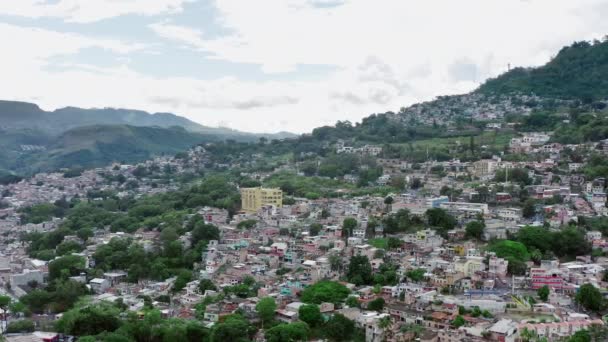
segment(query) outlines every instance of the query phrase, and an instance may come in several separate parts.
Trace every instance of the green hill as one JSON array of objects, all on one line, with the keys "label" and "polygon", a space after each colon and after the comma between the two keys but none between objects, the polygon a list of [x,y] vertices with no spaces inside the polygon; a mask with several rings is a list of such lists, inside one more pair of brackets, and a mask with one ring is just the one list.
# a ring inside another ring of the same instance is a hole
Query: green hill
[{"label": "green hill", "polygon": [[33,172],[52,170],[65,167],[83,167],[102,166],[114,161],[130,163],[143,160],[159,154],[183,151],[196,144],[213,141],[232,140],[243,142],[254,142],[263,137],[271,140],[297,137],[292,133],[260,134],[243,132],[225,128],[217,128],[204,126],[182,117],[169,113],[158,113],[152,114],[137,110],[105,108],[101,109],[87,109],[68,107],[49,112],[32,103],[0,100],[0,170],[29,174]]},{"label": "green hill", "polygon": [[608,98],[608,39],[603,42],[577,42],[561,49],[553,59],[545,65],[537,68],[516,68],[496,78],[487,80],[476,92],[487,94],[534,94],[538,96],[563,99],[582,99],[585,103]]},{"label": "green hill", "polygon": [[106,165],[112,162],[120,162],[131,163],[146,160],[155,155],[174,154],[195,145],[220,140],[217,136],[190,132],[180,127],[163,128],[155,127],[142,127],[123,125],[96,125],[76,128],[68,131],[56,138],[49,146],[48,150],[34,155],[27,158],[33,160],[32,166],[33,170],[47,170],[67,167],[71,168],[78,167],[93,167]]}]

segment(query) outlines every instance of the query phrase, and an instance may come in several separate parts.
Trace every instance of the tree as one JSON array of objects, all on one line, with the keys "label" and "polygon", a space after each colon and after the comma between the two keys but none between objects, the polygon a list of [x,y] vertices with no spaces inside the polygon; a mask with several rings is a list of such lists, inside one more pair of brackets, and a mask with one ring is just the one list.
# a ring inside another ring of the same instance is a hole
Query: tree
[{"label": "tree", "polygon": [[494,181],[499,182],[504,182],[507,180],[510,182],[514,182],[519,183],[522,185],[529,185],[532,183],[532,179],[530,177],[527,169],[516,168],[514,169],[501,169],[497,170],[495,174]]},{"label": "tree", "polygon": [[285,342],[304,341],[308,341],[310,330],[307,324],[302,322],[293,322],[295,323],[284,324],[280,324],[267,330],[265,334],[266,340],[269,342]]},{"label": "tree", "polygon": [[400,247],[403,245],[403,241],[397,238],[391,237],[389,237],[387,241],[387,245],[389,249],[395,249]]},{"label": "tree", "polygon": [[112,332],[118,329],[120,326],[119,310],[114,305],[107,303],[99,303],[81,308],[77,308],[66,312],[57,322],[57,327],[58,331],[68,334],[78,336],[96,335],[105,332]]},{"label": "tree", "polygon": [[543,227],[524,226],[517,233],[517,241],[523,243],[529,251],[536,249],[543,253],[551,249],[551,238],[548,238],[552,233]]},{"label": "tree", "polygon": [[531,218],[535,216],[536,212],[536,201],[533,199],[527,199],[524,203],[522,210],[522,216],[526,218]]},{"label": "tree", "polygon": [[422,183],[421,179],[416,177],[415,179],[414,177],[410,184],[410,188],[414,190],[421,188],[424,184]]},{"label": "tree", "polygon": [[216,324],[213,328],[211,334],[211,341],[229,341],[244,342],[249,341],[249,336],[251,327],[248,321],[242,316],[233,314],[226,317],[223,323]]},{"label": "tree", "polygon": [[49,263],[49,279],[54,280],[60,278],[67,278],[71,276],[76,276],[85,270],[85,260],[83,257],[74,255],[67,255],[60,258],[54,260]]},{"label": "tree", "polygon": [[81,244],[75,241],[65,241],[61,243],[56,247],[56,255],[60,256],[72,253],[76,253],[81,252],[84,248]]},{"label": "tree", "polygon": [[591,342],[592,340],[589,331],[585,330],[579,330],[565,340],[565,342]]},{"label": "tree", "polygon": [[538,335],[534,330],[530,330],[526,328],[523,328],[520,334],[520,339],[521,337],[522,342],[537,342],[538,340]]},{"label": "tree", "polygon": [[432,208],[427,210],[425,214],[429,225],[436,228],[441,235],[444,236],[447,234],[447,231],[452,229],[456,226],[457,222],[455,218],[447,213],[444,209],[438,208]]},{"label": "tree", "polygon": [[171,291],[175,293],[181,291],[187,284],[189,282],[192,280],[192,272],[186,269],[182,269],[178,274]]},{"label": "tree", "polygon": [[274,317],[277,307],[276,303],[274,299],[270,297],[265,297],[260,300],[256,305],[256,311],[263,322],[266,323],[272,320]]},{"label": "tree", "polygon": [[341,314],[335,314],[326,324],[323,329],[325,336],[329,339],[333,341],[351,341],[355,331],[355,323]]},{"label": "tree", "polygon": [[250,229],[256,226],[257,222],[257,220],[249,219],[250,220],[245,220],[240,222],[237,224],[237,228],[242,229]]},{"label": "tree", "polygon": [[550,235],[550,240],[553,252],[560,257],[564,256],[575,257],[579,255],[585,255],[590,254],[592,250],[591,246],[585,237],[585,234],[579,229],[572,227],[568,227]]},{"label": "tree", "polygon": [[384,200],[384,203],[386,207],[385,211],[387,212],[391,212],[392,208],[392,203],[393,205],[394,200],[391,196],[387,196]]},{"label": "tree", "polygon": [[6,333],[23,333],[34,332],[35,330],[35,326],[33,321],[27,319],[23,319],[25,320],[12,321],[9,323],[6,329]]},{"label": "tree", "polygon": [[355,256],[351,257],[350,262],[348,267],[347,276],[349,282],[353,283],[357,286],[367,284],[367,285],[372,284],[373,281],[371,264],[366,256],[362,255],[360,256]]},{"label": "tree", "polygon": [[417,268],[419,269],[410,270],[405,273],[406,277],[415,282],[419,282],[423,280],[426,272],[426,270],[421,268]]},{"label": "tree", "polygon": [[344,219],[342,226],[342,233],[345,237],[349,237],[353,235],[352,234],[353,230],[357,227],[358,223],[356,219],[351,217],[347,217],[349,218]]},{"label": "tree", "polygon": [[318,306],[314,304],[310,304],[308,305],[304,305],[300,306],[299,311],[299,319],[307,323],[310,327],[315,327],[323,323],[323,317]]},{"label": "tree", "polygon": [[334,271],[340,271],[340,270],[342,267],[342,259],[339,255],[335,254],[331,254],[329,257],[329,261],[331,270]]},{"label": "tree", "polygon": [[466,323],[464,319],[461,315],[459,315],[452,321],[452,325],[457,328],[461,327],[462,326]]},{"label": "tree", "polygon": [[389,335],[392,335],[392,320],[390,316],[385,316],[380,319],[378,323],[378,327],[384,331],[385,336],[387,340],[392,340],[392,338],[388,338]]},{"label": "tree", "polygon": [[580,287],[578,292],[575,297],[575,301],[587,309],[596,312],[601,311],[605,306],[605,301],[600,291],[596,287],[591,284],[585,284]]},{"label": "tree", "polygon": [[92,229],[88,228],[82,228],[76,232],[76,235],[85,242],[90,238],[94,236],[94,233]]},{"label": "tree", "polygon": [[196,246],[199,241],[219,240],[219,230],[215,225],[205,224],[203,220],[196,222],[193,229],[191,233],[191,242],[193,246]]},{"label": "tree", "polygon": [[550,292],[550,291],[549,287],[545,285],[537,290],[537,294],[542,301],[546,302],[548,299]]},{"label": "tree", "polygon": [[309,232],[310,236],[317,236],[322,229],[324,227],[320,224],[318,223],[314,223],[309,226]]},{"label": "tree", "polygon": [[306,288],[301,294],[301,300],[306,303],[320,304],[324,302],[340,303],[349,295],[350,291],[347,287],[339,283],[331,281],[320,281]]},{"label": "tree", "polygon": [[[0,308],[6,313],[9,306],[11,302],[11,298],[9,296],[5,296],[3,295],[1,296],[0,297]],[[4,323],[6,326],[7,320],[8,318],[6,314],[4,316]]]},{"label": "tree", "polygon": [[507,240],[499,240],[489,245],[489,250],[495,252],[498,257],[510,259],[510,258],[515,259],[522,261],[527,261],[530,257],[527,249],[525,245],[519,242]]},{"label": "tree", "polygon": [[349,296],[346,300],[345,304],[349,307],[354,308],[359,308],[360,306],[360,304],[358,298],[354,296]]},{"label": "tree", "polygon": [[367,308],[368,310],[379,311],[379,312],[383,310],[385,302],[385,300],[381,297],[379,297],[373,300],[368,303]]},{"label": "tree", "polygon": [[473,238],[478,240],[482,240],[484,232],[485,224],[479,221],[472,221],[467,224],[465,229],[466,235],[469,238]]},{"label": "tree", "polygon": [[203,279],[201,280],[200,280],[198,288],[200,293],[203,294],[208,290],[217,291],[217,289],[213,282],[211,280],[207,279]]}]

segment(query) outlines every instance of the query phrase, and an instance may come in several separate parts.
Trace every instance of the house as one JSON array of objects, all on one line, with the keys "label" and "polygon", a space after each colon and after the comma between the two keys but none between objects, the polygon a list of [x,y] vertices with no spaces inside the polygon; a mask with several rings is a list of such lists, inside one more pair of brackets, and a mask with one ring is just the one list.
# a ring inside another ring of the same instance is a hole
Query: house
[{"label": "house", "polygon": [[510,342],[514,342],[516,337],[516,333],[518,332],[518,324],[513,321],[509,319],[501,319],[493,325],[487,330],[491,335],[491,340],[498,341]]},{"label": "house", "polygon": [[111,285],[109,281],[105,279],[101,278],[93,278],[89,283],[89,285],[92,291],[99,294],[104,293],[107,289],[111,287]]},{"label": "house", "polygon": [[18,334],[14,335],[6,336],[6,341],[9,342],[56,342],[60,341],[59,334],[52,332],[37,332],[39,331],[27,334]]}]

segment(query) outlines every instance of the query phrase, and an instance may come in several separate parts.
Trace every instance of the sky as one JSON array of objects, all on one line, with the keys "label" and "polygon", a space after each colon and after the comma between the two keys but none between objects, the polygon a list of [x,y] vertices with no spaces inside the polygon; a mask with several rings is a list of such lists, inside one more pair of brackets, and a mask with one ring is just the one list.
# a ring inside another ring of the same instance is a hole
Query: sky
[{"label": "sky", "polygon": [[252,132],[309,132],[316,127],[335,124],[339,119],[357,122],[370,114],[391,111],[438,96],[470,92],[488,77],[496,77],[510,66],[536,66],[544,64],[564,46],[580,40],[602,39],[608,32],[608,0],[245,0],[0,0],[0,38],[4,44],[0,56],[0,99],[35,102],[47,111],[67,106],[90,108],[114,107],[146,110],[150,112],[171,112],[208,126],[221,126]]}]

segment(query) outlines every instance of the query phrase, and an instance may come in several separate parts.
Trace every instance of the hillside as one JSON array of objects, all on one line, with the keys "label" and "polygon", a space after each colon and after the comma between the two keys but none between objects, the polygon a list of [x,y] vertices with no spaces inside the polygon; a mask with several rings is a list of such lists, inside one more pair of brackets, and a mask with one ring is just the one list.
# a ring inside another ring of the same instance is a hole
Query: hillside
[{"label": "hillside", "polygon": [[390,112],[373,114],[365,118],[359,123],[339,122],[334,126],[321,127],[314,130],[311,138],[320,141],[343,139],[355,143],[405,143],[426,138],[477,135],[489,122],[504,122],[506,117],[519,116],[527,116],[538,111],[563,112],[565,108],[576,108],[580,111],[603,109],[608,98],[608,39],[603,42],[578,42],[561,49],[557,55],[545,65],[537,68],[516,68],[496,78],[488,80],[476,90],[467,94],[437,97],[437,99],[402,108],[397,112]]},{"label": "hillside", "polygon": [[63,168],[93,167],[106,165],[112,162],[120,162],[131,163],[148,159],[154,155],[171,154],[185,150],[194,145],[219,140],[218,136],[189,132],[180,127],[163,128],[157,127],[143,127],[123,125],[96,125],[76,128],[68,131],[49,141],[47,149],[28,153],[22,152],[12,165],[1,165],[7,168],[30,172]]},{"label": "hillside", "polygon": [[226,128],[207,127],[171,113],[159,113],[151,114],[144,111],[123,109],[87,109],[68,107],[49,112],[32,103],[9,101],[0,101],[0,170],[22,173],[28,173],[65,167],[87,167],[104,165],[113,161],[120,161],[129,163],[142,160],[158,154],[182,151],[199,143],[223,140],[233,140],[243,142],[254,142],[263,137],[270,140],[277,139],[294,138],[294,134],[283,132],[272,134],[259,134],[242,132]]},{"label": "hillside", "polygon": [[563,99],[580,99],[589,102],[608,98],[608,39],[601,42],[577,42],[561,49],[553,59],[545,65],[537,68],[516,68],[496,78],[487,80],[476,92],[486,94],[534,94],[538,96]]},{"label": "hillside", "polygon": [[15,101],[0,101],[0,128],[9,129],[30,129],[39,130],[51,135],[57,135],[74,128],[95,125],[124,125],[169,128],[175,126],[182,127],[188,131],[220,136],[224,138],[248,138],[256,141],[259,137],[266,137],[270,139],[280,139],[294,137],[291,133],[282,132],[274,134],[258,134],[238,131],[227,128],[218,128],[204,126],[183,117],[170,113],[150,113],[138,110],[106,108],[100,109],[86,109],[74,107],[61,108],[51,112],[44,111],[35,104]]}]

